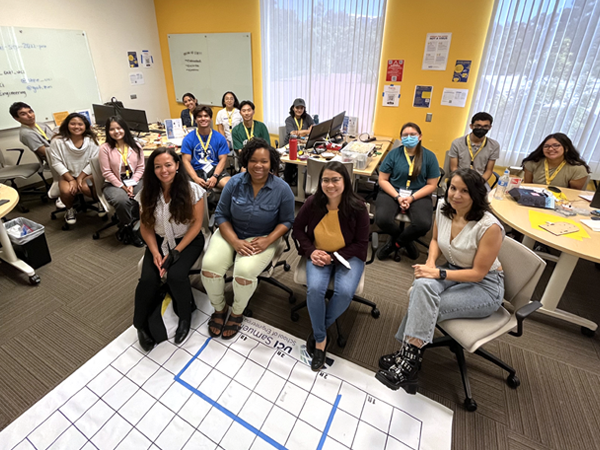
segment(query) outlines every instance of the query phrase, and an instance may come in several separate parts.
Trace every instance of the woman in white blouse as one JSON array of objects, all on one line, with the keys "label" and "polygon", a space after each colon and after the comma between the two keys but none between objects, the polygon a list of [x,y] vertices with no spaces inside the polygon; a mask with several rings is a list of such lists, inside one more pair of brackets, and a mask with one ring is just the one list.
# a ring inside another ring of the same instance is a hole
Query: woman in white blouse
[{"label": "woman in white blouse", "polygon": [[[462,168],[451,173],[444,201],[438,205],[427,263],[413,265],[415,278],[411,291],[408,309],[395,337],[401,344],[401,349],[395,353],[381,357],[379,363],[381,369],[375,377],[392,390],[403,388],[408,394],[415,394],[418,386],[417,378],[422,358],[423,347],[432,342],[435,326],[438,321],[460,318],[479,318],[489,316],[501,306],[504,293],[504,278],[502,268],[497,257],[504,237],[504,230],[499,222],[489,211],[485,181],[475,170]],[[448,263],[437,268],[435,262],[442,253]]]},{"label": "woman in white blouse", "polygon": [[175,344],[181,344],[189,334],[193,299],[188,273],[190,269],[202,252],[204,245],[204,238],[201,232],[204,208],[204,189],[190,180],[185,170],[180,167],[180,159],[173,149],[161,147],[154,151],[149,158],[143,178],[143,188],[136,196],[141,211],[140,232],[147,246],[143,262],[142,272],[135,294],[134,325],[137,329],[140,346],[147,352],[156,344],[148,329],[148,318],[162,300],[160,293],[161,278],[166,274],[166,280],[179,321],[175,336]]},{"label": "woman in white blouse", "polygon": [[239,101],[234,93],[228,90],[222,97],[222,103],[223,109],[218,112],[216,118],[216,122],[219,133],[226,137],[230,149],[233,149],[233,145],[231,131],[234,127],[243,121],[239,108],[240,108]]}]

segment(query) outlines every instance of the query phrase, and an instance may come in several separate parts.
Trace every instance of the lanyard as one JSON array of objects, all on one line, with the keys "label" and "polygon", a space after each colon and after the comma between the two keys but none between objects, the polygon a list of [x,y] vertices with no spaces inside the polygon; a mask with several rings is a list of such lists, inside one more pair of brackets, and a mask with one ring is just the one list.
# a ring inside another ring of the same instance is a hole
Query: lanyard
[{"label": "lanyard", "polygon": [[206,143],[205,145],[200,135],[198,129],[196,129],[196,133],[203,150],[204,150],[205,155],[205,159],[207,159],[208,155],[208,151],[210,143],[212,136],[212,128],[211,130]]},{"label": "lanyard", "polygon": [[252,123],[252,126],[250,134],[249,135],[248,130],[244,124],[243,127],[246,133],[248,140],[254,138],[254,120]]},{"label": "lanyard", "polygon": [[228,114],[229,130],[233,129],[232,128],[232,117],[235,111],[235,108],[230,114],[226,109],[227,116]]},{"label": "lanyard", "polygon": [[405,147],[404,150],[404,154],[407,162],[409,166],[409,171],[406,186],[407,190],[410,187],[411,181],[410,177],[412,177],[415,162],[413,156],[413,160],[411,161],[406,149]]},{"label": "lanyard", "polygon": [[36,122],[35,126],[41,135],[47,140],[48,140],[48,138],[46,134]]},{"label": "lanyard", "polygon": [[546,184],[549,185],[554,179],[560,171],[566,164],[566,160],[563,160],[555,170],[551,177],[549,174],[549,170],[548,163],[547,159],[544,159],[544,163],[545,173]]},{"label": "lanyard", "polygon": [[297,128],[298,131],[302,130],[303,124],[303,119],[300,120],[300,124],[298,124],[298,122],[296,118],[294,116],[294,118]]},{"label": "lanyard", "polygon": [[124,165],[126,170],[126,176],[129,177],[130,173],[128,161],[128,155],[129,147],[125,146],[122,151],[117,145],[117,148],[121,156]]},{"label": "lanyard", "polygon": [[191,124],[191,125],[189,126],[194,127],[194,125],[195,125],[192,111],[189,111],[190,120]]},{"label": "lanyard", "polygon": [[472,167],[474,163],[474,160],[481,151],[485,146],[487,142],[487,137],[485,137],[478,151],[473,156],[472,146],[470,138],[470,135],[467,135],[466,139],[468,147],[469,152],[471,157],[471,161],[470,166]]}]

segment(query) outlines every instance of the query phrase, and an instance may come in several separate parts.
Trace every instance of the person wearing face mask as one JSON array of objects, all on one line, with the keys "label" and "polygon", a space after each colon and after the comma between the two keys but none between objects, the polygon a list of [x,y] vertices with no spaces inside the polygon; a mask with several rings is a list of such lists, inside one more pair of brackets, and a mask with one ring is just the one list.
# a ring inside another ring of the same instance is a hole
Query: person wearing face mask
[{"label": "person wearing face mask", "polygon": [[197,105],[197,100],[192,93],[187,93],[183,95],[182,100],[186,108],[182,110],[180,116],[182,121],[182,125],[188,127],[196,127],[195,118],[194,120],[193,112]]},{"label": "person wearing face mask", "polygon": [[495,162],[499,157],[500,153],[500,146],[498,142],[486,136],[492,126],[493,118],[491,115],[485,112],[479,112],[472,117],[470,127],[472,132],[465,136],[458,138],[453,141],[449,152],[450,162],[450,170],[454,171],[459,168],[471,168],[480,173],[486,182],[487,182],[492,175]]},{"label": "person wearing face mask", "polygon": [[218,112],[216,118],[217,129],[226,138],[230,149],[233,149],[233,142],[231,132],[233,128],[243,121],[243,119],[239,111],[240,105],[239,101],[234,93],[229,91],[223,95],[222,102],[223,109]]},{"label": "person wearing face mask", "polygon": [[[401,133],[402,146],[391,150],[381,165],[379,171],[379,182],[380,190],[376,202],[376,223],[383,232],[389,235],[388,242],[378,251],[378,258],[382,261],[402,247],[410,259],[418,258],[419,252],[413,241],[423,236],[431,229],[432,223],[433,206],[431,195],[436,188],[440,172],[438,162],[435,154],[421,145],[421,130],[417,124],[409,122],[402,126]],[[411,222],[402,229],[395,221],[395,217],[401,211],[409,216]]]}]

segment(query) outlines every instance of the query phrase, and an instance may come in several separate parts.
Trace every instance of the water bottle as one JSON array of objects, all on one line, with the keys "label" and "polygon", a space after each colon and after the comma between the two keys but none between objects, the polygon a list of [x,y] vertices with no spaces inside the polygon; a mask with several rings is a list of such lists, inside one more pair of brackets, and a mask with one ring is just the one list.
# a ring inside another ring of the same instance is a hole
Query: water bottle
[{"label": "water bottle", "polygon": [[506,169],[503,175],[499,180],[495,189],[494,198],[497,200],[503,200],[506,191],[510,178],[510,173],[509,169]]}]

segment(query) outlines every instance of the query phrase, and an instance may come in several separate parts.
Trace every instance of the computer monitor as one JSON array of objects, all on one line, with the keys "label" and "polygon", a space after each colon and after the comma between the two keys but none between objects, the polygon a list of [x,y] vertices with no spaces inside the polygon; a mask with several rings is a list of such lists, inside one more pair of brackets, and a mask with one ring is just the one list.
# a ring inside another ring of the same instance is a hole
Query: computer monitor
[{"label": "computer monitor", "polygon": [[340,134],[344,119],[346,112],[346,111],[343,112],[335,116],[330,120],[332,120],[331,124],[331,128],[329,132],[329,136],[332,138]]},{"label": "computer monitor", "polygon": [[590,204],[591,207],[594,208],[600,209],[600,184],[598,184],[598,186]]},{"label": "computer monitor", "polygon": [[325,140],[329,132],[331,125],[332,119],[325,121],[315,125],[313,125],[306,144],[306,148],[309,149],[313,148],[315,143],[319,141]]},{"label": "computer monitor", "polygon": [[149,131],[148,123],[146,114],[144,110],[138,110],[122,108],[123,109],[119,109],[118,113],[127,124],[132,131],[145,132]]},{"label": "computer monitor", "polygon": [[105,126],[107,119],[113,116],[116,116],[117,114],[114,106],[111,106],[92,104],[95,120],[96,125],[103,127]]}]

